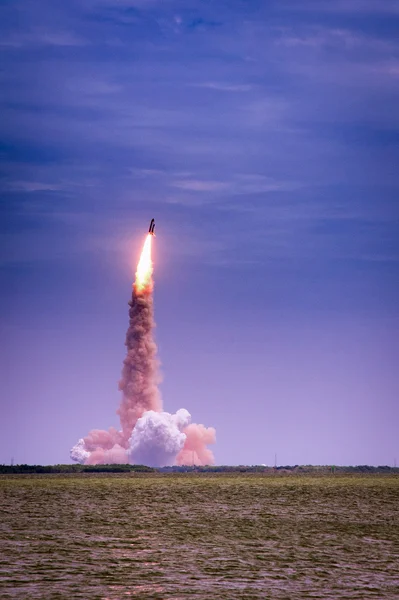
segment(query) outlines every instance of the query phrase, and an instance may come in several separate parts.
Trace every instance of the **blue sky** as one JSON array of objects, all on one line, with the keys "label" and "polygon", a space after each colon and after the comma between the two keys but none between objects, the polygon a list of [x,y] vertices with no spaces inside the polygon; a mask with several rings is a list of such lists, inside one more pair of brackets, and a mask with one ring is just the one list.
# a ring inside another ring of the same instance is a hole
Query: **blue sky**
[{"label": "blue sky", "polygon": [[399,121],[399,4],[398,0],[265,1],[89,0],[85,1],[27,0],[0,4],[1,84],[1,305],[2,357],[0,462],[67,462],[70,447],[91,428],[117,425],[116,410],[130,287],[139,250],[151,217],[156,219],[155,267],[157,336],[164,375],[162,393],[166,410],[186,407],[197,421],[217,428],[217,463],[273,463],[275,451],[281,463],[391,464],[398,453],[398,411]]}]

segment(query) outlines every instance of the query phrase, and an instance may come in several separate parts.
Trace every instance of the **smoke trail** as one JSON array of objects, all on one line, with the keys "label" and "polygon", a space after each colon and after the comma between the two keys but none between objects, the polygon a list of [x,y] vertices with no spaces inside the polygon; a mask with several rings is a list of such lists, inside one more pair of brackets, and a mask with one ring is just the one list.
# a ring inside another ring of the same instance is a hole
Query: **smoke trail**
[{"label": "smoke trail", "polygon": [[190,424],[191,416],[185,409],[180,409],[174,416],[162,411],[162,405],[158,385],[160,380],[156,346],[153,335],[155,325],[153,307],[153,290],[151,250],[152,235],[148,235],[145,242],[138,266],[129,307],[129,326],[127,331],[125,344],[127,348],[119,388],[123,394],[117,413],[120,417],[121,431],[111,428],[107,431],[95,429],[91,431],[72,448],[70,455],[73,460],[87,464],[140,463],[152,466],[163,466],[175,464],[213,464],[213,453],[205,445],[215,442],[215,431],[211,428],[207,429],[202,425]]},{"label": "smoke trail", "polygon": [[125,359],[119,387],[123,394],[122,400],[117,413],[119,413],[122,430],[121,444],[126,447],[136,422],[148,410],[161,411],[161,400],[158,388],[159,378],[158,371],[157,348],[153,338],[154,323],[153,310],[152,282],[144,290],[140,291],[135,284],[133,291],[132,298],[129,304],[129,326],[126,337],[127,354]]}]

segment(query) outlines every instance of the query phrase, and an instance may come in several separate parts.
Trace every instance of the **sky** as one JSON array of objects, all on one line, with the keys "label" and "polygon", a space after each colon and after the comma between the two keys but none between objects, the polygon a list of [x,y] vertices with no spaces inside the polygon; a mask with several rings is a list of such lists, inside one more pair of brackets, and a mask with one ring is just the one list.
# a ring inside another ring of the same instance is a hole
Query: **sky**
[{"label": "sky", "polygon": [[89,0],[4,0],[0,5],[0,183],[1,189],[0,252],[1,403],[0,422],[0,463],[69,463],[69,449],[91,429],[118,426],[119,380],[125,348],[129,298],[137,260],[151,217],[156,220],[154,259],[156,335],[163,374],[161,389],[165,410],[188,409],[195,422],[216,427],[217,443],[213,448],[217,464],[275,464],[320,464],[399,464],[399,167],[399,0]]}]

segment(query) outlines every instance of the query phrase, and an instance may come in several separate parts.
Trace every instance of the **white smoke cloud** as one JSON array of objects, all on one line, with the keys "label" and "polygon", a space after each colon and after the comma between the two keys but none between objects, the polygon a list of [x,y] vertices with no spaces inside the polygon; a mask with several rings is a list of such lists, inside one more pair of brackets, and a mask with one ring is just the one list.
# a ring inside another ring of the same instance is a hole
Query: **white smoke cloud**
[{"label": "white smoke cloud", "polygon": [[154,467],[171,466],[175,464],[177,455],[182,449],[186,440],[186,435],[182,431],[191,422],[191,414],[185,409],[179,409],[175,415],[165,412],[146,411],[137,421],[129,441],[129,448],[128,453],[130,462],[137,464],[143,464]]},{"label": "white smoke cloud", "polygon": [[[191,423],[191,415],[187,410],[183,408],[184,409],[179,409],[175,414],[171,416],[179,430],[181,431]],[[169,413],[164,413],[167,414]]]},{"label": "white smoke cloud", "polygon": [[71,459],[77,462],[82,464],[89,458],[90,454],[85,448],[85,442],[83,438],[81,438],[72,448],[70,451],[70,455]]}]

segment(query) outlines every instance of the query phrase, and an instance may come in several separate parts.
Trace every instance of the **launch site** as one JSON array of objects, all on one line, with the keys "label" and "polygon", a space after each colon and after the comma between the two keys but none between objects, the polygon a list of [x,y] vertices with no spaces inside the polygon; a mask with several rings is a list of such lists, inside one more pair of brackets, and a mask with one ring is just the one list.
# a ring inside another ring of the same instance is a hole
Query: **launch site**
[{"label": "launch site", "polygon": [[25,0],[0,4],[1,85],[0,154],[1,221],[0,244],[1,417],[0,422],[0,595],[3,600],[242,599],[396,600],[399,596],[399,177],[399,77],[399,0],[257,0],[222,2],[203,0]]}]

